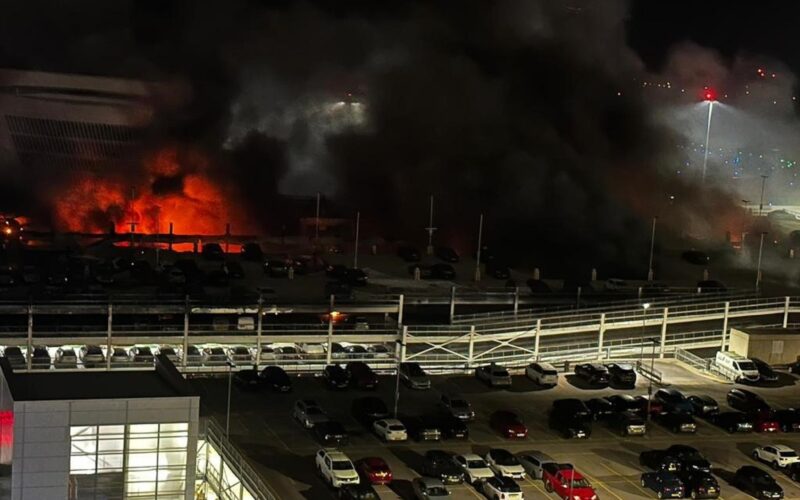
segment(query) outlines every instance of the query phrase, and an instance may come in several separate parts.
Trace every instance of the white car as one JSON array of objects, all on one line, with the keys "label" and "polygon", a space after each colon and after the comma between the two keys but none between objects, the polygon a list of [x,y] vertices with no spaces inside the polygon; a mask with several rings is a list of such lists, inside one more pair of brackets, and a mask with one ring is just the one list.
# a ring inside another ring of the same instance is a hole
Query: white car
[{"label": "white car", "polygon": [[551,364],[543,362],[540,363],[536,362],[529,364],[526,368],[526,376],[535,383],[542,386],[556,386],[558,382],[558,372]]},{"label": "white car", "polygon": [[520,487],[514,480],[506,477],[491,477],[482,484],[482,492],[488,499],[507,500],[522,500],[524,497]]},{"label": "white car", "polygon": [[307,429],[313,428],[318,423],[330,420],[325,413],[314,400],[299,400],[295,402],[293,413],[293,417]]},{"label": "white car", "polygon": [[344,453],[337,449],[322,448],[316,453],[315,459],[317,470],[321,477],[334,488],[339,488],[343,485],[350,484],[358,484],[360,480],[359,476],[352,462]]},{"label": "white car", "polygon": [[403,423],[396,419],[383,419],[373,422],[373,430],[378,436],[386,441],[406,441],[408,438],[407,430]]},{"label": "white car", "polygon": [[483,381],[493,387],[508,387],[512,385],[511,377],[507,369],[492,362],[490,365],[479,367],[475,369],[475,374],[478,379]]},{"label": "white car", "polygon": [[514,455],[505,449],[493,448],[486,455],[485,459],[490,468],[494,471],[496,475],[517,479],[524,479],[526,474],[523,467]]},{"label": "white car", "polygon": [[77,362],[77,356],[74,349],[69,347],[62,347],[57,349],[55,356],[54,363],[55,368],[76,368]]},{"label": "white car", "polygon": [[456,455],[453,460],[456,464],[462,468],[469,483],[474,484],[492,477],[495,477],[495,473],[491,470],[486,462],[481,457],[475,454]]},{"label": "white car", "polygon": [[556,463],[555,460],[546,454],[538,451],[532,451],[530,452],[517,454],[517,458],[530,478],[535,479],[542,479],[542,465],[549,463]]},{"label": "white car", "polygon": [[752,455],[755,460],[759,460],[771,464],[774,469],[786,467],[794,463],[800,462],[800,458],[795,450],[785,445],[767,445],[757,447],[753,450]]}]

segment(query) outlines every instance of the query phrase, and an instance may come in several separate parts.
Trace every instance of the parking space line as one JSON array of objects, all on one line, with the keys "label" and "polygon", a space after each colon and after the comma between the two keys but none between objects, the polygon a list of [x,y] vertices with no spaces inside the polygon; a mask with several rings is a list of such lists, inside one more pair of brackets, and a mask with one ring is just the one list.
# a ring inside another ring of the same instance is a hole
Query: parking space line
[{"label": "parking space line", "polygon": [[605,490],[613,496],[619,500],[623,500],[622,498],[609,488],[606,486],[605,482],[599,480],[595,478],[584,472],[581,473],[589,479],[593,485],[596,484]]},{"label": "parking space line", "polygon": [[638,484],[636,482],[632,481],[625,476],[609,466],[604,463],[600,462],[601,465],[627,482],[632,485],[643,493],[647,496],[650,496],[649,492],[643,488]]},{"label": "parking space line", "polygon": [[533,487],[544,495],[547,496],[547,492],[537,483],[530,479],[527,475],[525,481],[533,486]]},{"label": "parking space line", "polygon": [[263,426],[274,436],[274,437],[286,450],[290,450],[291,452],[291,449],[278,435],[263,419],[262,421]]}]

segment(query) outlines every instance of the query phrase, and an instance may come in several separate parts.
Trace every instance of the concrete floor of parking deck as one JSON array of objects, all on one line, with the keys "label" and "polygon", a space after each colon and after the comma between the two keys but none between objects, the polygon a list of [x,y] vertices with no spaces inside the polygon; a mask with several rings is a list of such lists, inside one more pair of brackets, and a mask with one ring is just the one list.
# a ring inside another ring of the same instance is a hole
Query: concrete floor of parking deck
[{"label": "concrete floor of parking deck", "polygon": [[[419,475],[423,453],[430,449],[444,449],[454,453],[475,452],[483,454],[491,447],[502,447],[514,452],[542,450],[560,461],[572,463],[591,480],[601,498],[625,499],[654,498],[654,494],[640,488],[638,457],[640,451],[682,443],[694,445],[711,461],[722,488],[722,498],[729,500],[750,498],[729,484],[733,472],[742,465],[754,463],[748,455],[755,445],[776,442],[800,448],[800,434],[761,435],[757,434],[731,435],[701,420],[697,435],[677,436],[655,424],[650,426],[647,437],[623,439],[597,423],[591,438],[584,441],[562,439],[547,428],[547,413],[554,399],[566,397],[589,398],[623,392],[637,394],[647,393],[647,382],[640,379],[634,391],[586,388],[571,375],[562,376],[557,388],[542,390],[522,376],[515,376],[512,388],[505,390],[490,389],[470,376],[441,376],[433,378],[433,388],[427,392],[401,388],[400,413],[420,414],[433,412],[441,392],[458,392],[470,400],[477,413],[476,421],[470,425],[469,440],[425,443],[384,444],[351,417],[350,401],[365,395],[378,395],[392,408],[394,377],[382,377],[378,391],[369,394],[359,391],[329,392],[320,378],[308,376],[294,379],[294,390],[291,394],[247,393],[234,388],[232,399],[231,438],[283,500],[333,498],[333,492],[318,479],[314,472],[314,453],[319,447],[310,434],[290,418],[291,406],[297,398],[315,398],[333,418],[342,422],[351,434],[351,442],[343,450],[354,460],[368,456],[380,456],[388,462],[396,480],[389,486],[376,487],[382,498],[411,498],[410,480]],[[709,394],[724,406],[725,394],[733,386],[692,372],[671,361],[657,361],[655,366],[663,372],[665,383],[691,394]],[[498,409],[514,410],[523,417],[530,430],[528,439],[509,441],[497,436],[488,426],[488,415]],[[192,384],[202,396],[207,412],[224,422],[227,384],[225,378],[192,380]],[[799,403],[798,378],[784,373],[779,383],[773,386],[753,388],[776,407],[793,407]],[[545,492],[540,481],[526,480],[521,483],[526,498],[556,498]],[[451,487],[454,499],[482,498],[479,492],[467,484]],[[800,498],[800,487],[780,473],[773,473],[790,498]]]}]

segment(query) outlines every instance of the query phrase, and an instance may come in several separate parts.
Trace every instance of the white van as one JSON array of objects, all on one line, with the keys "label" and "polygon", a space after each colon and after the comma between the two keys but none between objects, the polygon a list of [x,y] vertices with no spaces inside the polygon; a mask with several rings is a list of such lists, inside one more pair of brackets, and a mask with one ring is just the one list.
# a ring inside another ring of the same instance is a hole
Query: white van
[{"label": "white van", "polygon": [[556,386],[558,382],[558,372],[551,364],[544,362],[536,362],[529,364],[526,368],[526,376],[538,385],[545,386]]},{"label": "white van", "polygon": [[237,319],[237,330],[242,331],[254,331],[256,327],[255,320],[252,316],[239,316]]},{"label": "white van", "polygon": [[757,382],[760,377],[757,367],[751,360],[733,352],[729,352],[717,351],[715,359],[715,363],[722,374],[730,378],[735,382],[744,381],[753,382]]}]

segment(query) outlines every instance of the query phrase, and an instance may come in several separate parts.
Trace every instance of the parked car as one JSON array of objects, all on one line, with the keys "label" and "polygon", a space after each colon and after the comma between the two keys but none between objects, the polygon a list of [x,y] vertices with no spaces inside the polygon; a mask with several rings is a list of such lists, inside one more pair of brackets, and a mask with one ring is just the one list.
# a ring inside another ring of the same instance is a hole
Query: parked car
[{"label": "parked car", "polygon": [[620,412],[631,411],[640,412],[641,407],[640,402],[635,399],[634,397],[627,394],[617,394],[604,398],[611,403],[614,412]]},{"label": "parked car", "polygon": [[757,432],[766,432],[764,433],[777,432],[780,430],[780,424],[774,417],[772,411],[761,411],[750,414],[753,421],[753,430]]},{"label": "parked car", "polygon": [[673,456],[681,462],[681,470],[699,470],[709,472],[711,472],[711,465],[698,450],[690,446],[677,444],[669,447],[663,452],[668,455]]},{"label": "parked car", "polygon": [[445,262],[451,263],[455,263],[459,262],[459,255],[452,248],[444,246],[437,246],[434,250],[435,256]]},{"label": "parked car", "polygon": [[784,492],[772,476],[758,467],[745,465],[739,468],[736,472],[731,482],[733,485],[746,493],[759,499],[780,499],[784,498]]},{"label": "parked car", "polygon": [[745,413],[736,411],[727,411],[722,413],[711,414],[708,418],[709,422],[728,431],[729,433],[742,432],[753,432],[753,419]]},{"label": "parked car", "polygon": [[128,365],[130,362],[129,353],[124,348],[118,347],[113,347],[110,356],[112,365]]},{"label": "parked car", "polygon": [[652,470],[658,471],[662,470],[670,472],[676,472],[681,470],[681,463],[679,459],[668,454],[663,450],[647,450],[640,453],[639,458],[639,464]]},{"label": "parked car", "polygon": [[483,458],[473,453],[469,453],[461,455],[456,455],[453,460],[464,472],[466,481],[473,485],[495,476],[494,472],[489,466]]},{"label": "parked car", "polygon": [[585,405],[589,410],[592,420],[596,421],[600,420],[604,420],[614,413],[614,408],[612,403],[606,399],[602,398],[593,398],[585,401]]},{"label": "parked car", "polygon": [[306,428],[310,429],[319,423],[329,420],[328,416],[322,409],[315,400],[305,399],[295,401],[293,409],[293,418]]},{"label": "parked car", "polygon": [[693,395],[686,398],[692,406],[693,414],[702,418],[707,418],[711,415],[719,413],[719,405],[714,399],[707,395]]},{"label": "parked car", "polygon": [[259,373],[256,369],[243,369],[235,372],[233,376],[233,382],[239,387],[245,390],[256,390],[261,388],[261,380]]},{"label": "parked car", "polygon": [[642,474],[640,480],[642,487],[655,491],[658,498],[684,498],[684,487],[682,481],[674,473],[664,470],[660,470],[655,472],[646,472]]},{"label": "parked car", "polygon": [[149,346],[135,346],[130,349],[129,353],[131,361],[138,364],[152,364],[154,361],[154,356],[152,350]]},{"label": "parked car", "polygon": [[683,483],[684,487],[684,495],[696,499],[715,499],[719,497],[721,490],[718,482],[711,473],[701,471],[692,470],[679,472],[679,477]]},{"label": "parked car", "polygon": [[342,424],[336,421],[329,420],[318,423],[312,427],[312,431],[317,440],[324,446],[342,446],[347,444],[349,440],[348,434]]},{"label": "parked car", "polygon": [[533,451],[517,455],[517,458],[524,468],[527,475],[532,479],[542,479],[543,468],[544,464],[552,463],[556,463],[555,460],[548,455],[538,451]]},{"label": "parked car", "polygon": [[207,243],[203,244],[201,253],[205,259],[214,260],[222,260],[224,257],[224,252],[221,246],[217,243]]},{"label": "parked car", "polygon": [[349,386],[350,380],[349,373],[340,365],[334,364],[332,365],[327,365],[323,371],[323,376],[329,388],[334,389],[345,389]]},{"label": "parked car", "polygon": [[333,488],[338,488],[346,484],[356,484],[360,482],[360,478],[351,460],[342,452],[336,449],[331,449],[323,448],[316,453],[315,458],[316,467],[319,475]]},{"label": "parked car", "polygon": [[204,359],[206,365],[219,366],[224,366],[229,361],[227,355],[225,351],[222,347],[218,346],[214,346],[210,347],[206,347],[204,350]]},{"label": "parked car", "polygon": [[[105,356],[100,346],[96,345],[85,345],[80,350],[80,357],[83,365],[87,368],[91,368],[103,366],[105,365]],[[8,347],[6,350],[6,356],[8,356]],[[22,360],[23,364],[25,363],[24,357]]]},{"label": "parked car", "polygon": [[274,278],[287,277],[289,270],[289,266],[285,260],[277,259],[269,259],[264,264],[264,273]]},{"label": "parked car", "polygon": [[800,481],[800,463],[793,463],[786,468],[785,472],[792,480],[796,482]]},{"label": "parked car", "polygon": [[242,279],[246,276],[243,268],[240,263],[233,261],[229,261],[223,264],[223,270],[230,278],[235,279]]},{"label": "parked car", "polygon": [[558,372],[551,364],[544,362],[536,362],[529,364],[526,368],[526,376],[535,383],[540,386],[555,387],[558,382]]},{"label": "parked car", "polygon": [[463,421],[473,420],[475,417],[475,413],[468,401],[462,397],[457,395],[443,394],[440,399],[439,406],[447,413]]},{"label": "parked car", "polygon": [[490,426],[504,438],[512,438],[523,439],[527,437],[528,433],[528,429],[517,414],[509,411],[496,411],[490,415]]},{"label": "parked car", "polygon": [[351,386],[361,389],[375,389],[378,384],[378,379],[375,373],[365,362],[354,361],[347,364],[346,369],[349,375],[350,383]]},{"label": "parked car", "polygon": [[430,389],[431,385],[431,380],[418,363],[414,362],[404,362],[400,364],[399,375],[402,381],[409,387],[413,389]]},{"label": "parked car", "polygon": [[555,400],[549,415],[549,424],[550,428],[558,431],[566,438],[588,438],[591,434],[591,415],[585,404],[579,399],[565,399]]},{"label": "parked car", "polygon": [[172,363],[176,365],[180,363],[180,359],[177,352],[174,347],[168,346],[159,346],[159,355],[163,355],[167,357]]},{"label": "parked car", "polygon": [[16,346],[9,346],[4,348],[3,352],[3,356],[7,358],[13,369],[14,368],[23,368],[27,366],[27,361],[25,356],[22,352],[21,348]]},{"label": "parked car", "polygon": [[663,388],[658,390],[657,390],[653,396],[653,400],[661,403],[665,412],[684,413],[690,414],[694,412],[694,408],[684,395],[679,390],[670,388]]},{"label": "parked car", "polygon": [[754,413],[764,411],[770,411],[771,408],[762,397],[748,390],[734,388],[729,391],[727,395],[727,403],[732,408],[747,413]]},{"label": "parked car", "polygon": [[782,432],[796,432],[800,431],[800,412],[791,408],[789,409],[778,410],[773,413],[773,418],[777,421]]},{"label": "parked car", "polygon": [[735,382],[755,383],[759,381],[760,375],[758,368],[751,360],[736,353],[728,351],[718,351],[715,356],[714,363],[718,370],[722,370],[724,374]]},{"label": "parked car", "polygon": [[628,364],[611,363],[607,365],[609,376],[610,384],[619,387],[626,387],[631,388],[635,387],[637,378],[636,374],[632,366]]},{"label": "parked car", "polygon": [[384,402],[380,399],[376,397],[366,397],[356,399],[352,402],[351,409],[355,419],[371,427],[374,421],[384,419],[389,417],[389,412]]},{"label": "parked car", "polygon": [[646,424],[643,418],[638,413],[631,411],[613,413],[608,419],[608,425],[610,429],[614,430],[623,436],[642,436],[646,434]]},{"label": "parked car", "polygon": [[511,377],[507,369],[492,362],[490,365],[481,366],[475,369],[475,377],[493,387],[511,387]]},{"label": "parked car", "polygon": [[34,346],[31,360],[31,364],[32,368],[37,369],[49,369],[51,365],[51,357],[46,346]]},{"label": "parked car", "polygon": [[426,500],[430,499],[437,500],[449,499],[450,495],[450,491],[446,488],[442,482],[436,479],[427,477],[423,477],[421,478],[415,478],[412,482],[412,489],[417,500]]},{"label": "parked car", "polygon": [[574,468],[571,464],[548,463],[543,465],[542,479],[546,491],[550,493],[554,491],[559,498],[573,500],[597,500],[596,492],[589,482],[578,472]]},{"label": "parked car", "polygon": [[519,485],[512,479],[500,476],[502,477],[492,477],[483,482],[481,486],[482,493],[488,498],[510,500],[523,500],[523,494]]},{"label": "parked car", "polygon": [[259,244],[254,242],[249,242],[242,245],[241,250],[241,255],[243,259],[250,261],[263,262],[263,252]]},{"label": "parked car", "polygon": [[498,476],[516,479],[524,479],[525,475],[524,469],[515,456],[505,449],[495,448],[491,448],[487,453],[485,457],[486,462],[489,466]]},{"label": "parked car", "polygon": [[397,255],[406,262],[419,262],[421,258],[420,253],[415,247],[406,245],[398,247],[397,251]]},{"label": "parked car", "polygon": [[759,380],[763,382],[775,382],[779,380],[779,376],[777,372],[775,372],[769,364],[762,360],[758,358],[750,358],[750,359],[756,367],[759,373]]},{"label": "parked car", "polygon": [[390,484],[393,478],[392,472],[387,463],[381,457],[368,457],[357,461],[356,468],[363,482],[375,485],[383,485]]},{"label": "parked car", "polygon": [[435,421],[441,433],[442,438],[447,439],[467,439],[469,436],[469,432],[465,421],[450,414],[435,416]]},{"label": "parked car", "polygon": [[247,364],[253,361],[251,353],[249,349],[245,346],[233,346],[227,349],[227,354],[228,358],[235,364]]},{"label": "parked car", "polygon": [[576,365],[574,370],[576,376],[582,379],[592,385],[608,385],[609,381],[609,373],[607,368],[603,365],[599,363],[585,363]]},{"label": "parked car", "polygon": [[654,420],[674,433],[695,433],[698,428],[692,414],[673,410],[671,411],[665,412],[654,417]]},{"label": "parked car", "polygon": [[642,415],[646,415],[648,412],[648,403],[649,405],[649,413],[651,417],[659,414],[663,412],[664,410],[663,404],[653,398],[649,398],[645,395],[641,395],[634,398],[639,404],[639,410]]},{"label": "parked car", "polygon": [[339,494],[338,498],[341,500],[381,500],[374,488],[369,484],[361,483],[359,484],[346,484],[341,486],[339,490]]},{"label": "parked car", "polygon": [[57,368],[77,368],[77,356],[74,349],[70,347],[61,347],[56,350],[54,362],[54,366]]},{"label": "parked car", "polygon": [[439,441],[442,437],[442,433],[440,426],[439,419],[432,416],[410,416],[401,418],[401,420],[406,427],[409,437],[417,441]]},{"label": "parked car", "polygon": [[283,393],[292,391],[292,385],[291,380],[284,370],[277,366],[267,366],[261,371],[260,376],[263,384],[276,392],[281,392]]},{"label": "parked car", "polygon": [[752,452],[752,456],[754,460],[761,461],[770,464],[775,471],[780,468],[784,468],[794,463],[800,462],[800,457],[795,450],[785,445],[773,444],[772,445],[760,446],[755,447]]},{"label": "parked car", "polygon": [[465,474],[461,467],[455,463],[451,454],[445,451],[439,450],[430,450],[425,453],[422,467],[423,475],[434,478],[445,484],[461,484],[464,480]]},{"label": "parked car", "polygon": [[385,441],[406,441],[408,438],[408,433],[406,428],[400,420],[396,419],[381,419],[373,422],[372,428],[376,435]]}]

